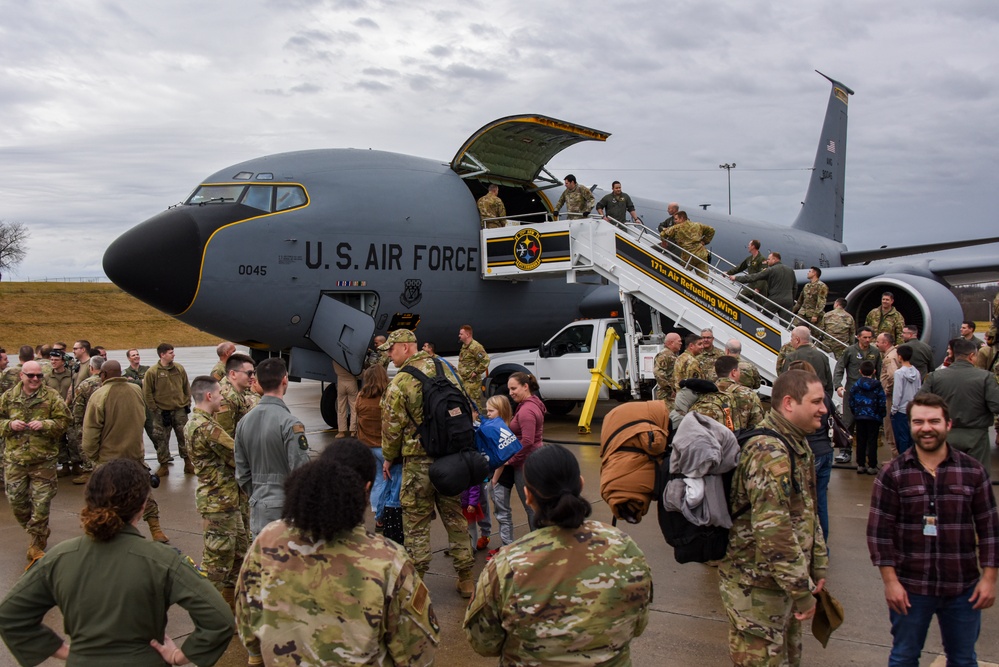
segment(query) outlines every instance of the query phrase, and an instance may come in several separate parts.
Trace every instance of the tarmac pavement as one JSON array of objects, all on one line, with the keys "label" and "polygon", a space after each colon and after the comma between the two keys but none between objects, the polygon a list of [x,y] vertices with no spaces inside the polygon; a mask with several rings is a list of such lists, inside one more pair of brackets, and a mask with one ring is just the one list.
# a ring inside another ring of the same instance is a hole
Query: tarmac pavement
[{"label": "tarmac pavement", "polygon": [[[871,565],[864,537],[873,476],[857,475],[854,468],[835,468],[829,487],[831,563],[827,585],[845,608],[845,620],[825,649],[806,631],[803,664],[818,667],[886,664],[891,641],[887,609],[878,570]],[[716,569],[700,564],[678,565],[660,533],[653,508],[639,525],[621,525],[644,551],[653,573],[655,595],[648,629],[630,645],[635,667],[678,667],[731,664],[727,652],[727,619],[719,598]],[[436,663],[453,667],[497,664],[498,659],[480,657],[471,650],[461,628],[466,602],[455,592],[456,574],[444,553],[448,541],[439,520],[432,527],[433,563],[426,579],[442,631]],[[194,507],[195,477],[183,474],[183,465],[175,465],[154,493],[160,506],[161,521],[171,545],[200,562],[202,545],[201,520]],[[545,441],[563,443],[578,456],[585,481],[584,495],[593,503],[595,519],[610,523],[611,514],[599,495],[599,418],[615,405],[610,404],[599,407],[591,436],[577,436],[578,409],[568,417],[549,417],[545,424]],[[286,400],[292,412],[305,423],[313,457],[334,440],[319,412],[320,384],[308,381],[291,384]],[[0,591],[7,592],[23,571],[28,540],[3,498],[0,502]],[[59,491],[52,505],[50,545],[81,534],[78,513],[83,504],[83,486],[74,486],[69,478],[60,478]],[[981,665],[999,664],[999,611],[994,609],[984,612],[982,631],[977,647]],[[217,360],[213,348],[178,348],[176,358],[186,369],[190,378],[208,373]],[[938,628],[932,625],[920,665],[942,667],[945,663]],[[172,608],[167,633],[181,643],[193,626],[183,609]],[[246,654],[236,637],[218,666],[246,666]],[[526,532],[526,516],[515,500],[514,519],[517,538]],[[61,616],[56,608],[47,614],[46,622],[62,635]],[[0,645],[0,667],[17,665],[5,646]],[[140,350],[144,364],[156,361],[155,350]],[[146,439],[147,461],[155,467],[155,452]],[[485,565],[485,551],[477,553],[476,573]],[[126,363],[124,351],[112,351],[108,356]],[[114,573],[107,573],[107,585],[114,585]],[[497,530],[491,548],[500,545]],[[148,527],[142,522],[139,528],[148,536]],[[373,529],[373,517],[368,518],[369,529]],[[50,659],[45,665],[62,664]]]}]

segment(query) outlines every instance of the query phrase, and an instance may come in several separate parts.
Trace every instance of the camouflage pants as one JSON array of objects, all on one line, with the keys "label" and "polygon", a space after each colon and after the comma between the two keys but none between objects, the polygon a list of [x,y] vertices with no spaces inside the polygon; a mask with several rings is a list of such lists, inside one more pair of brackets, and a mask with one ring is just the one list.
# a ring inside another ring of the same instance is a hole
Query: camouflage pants
[{"label": "camouflage pants", "polygon": [[238,509],[229,512],[203,513],[204,543],[202,567],[207,577],[220,592],[226,587],[235,587],[237,578],[249,545],[248,532],[241,513]]},{"label": "camouflage pants", "polygon": [[159,519],[159,513],[158,504],[152,494],[151,492],[146,501],[145,509],[141,517],[143,521],[147,521],[150,519]]},{"label": "camouflage pants", "polygon": [[86,459],[81,449],[81,429],[74,425],[71,426],[60,440],[59,445],[58,463],[71,465],[85,463]]},{"label": "camouflage pants", "polygon": [[797,667],[801,664],[802,638],[801,623],[793,616],[793,602],[783,591],[744,586],[721,577],[719,583],[720,593],[730,621],[729,636],[730,657],[736,667],[781,667],[785,665]]},{"label": "camouflage pants", "polygon": [[46,538],[50,535],[49,520],[51,502],[57,491],[57,465],[55,459],[36,463],[26,464],[5,462],[5,490],[11,510],[19,524],[30,534]]},{"label": "camouflage pants", "polygon": [[403,464],[400,504],[403,511],[403,526],[405,537],[405,547],[422,577],[429,569],[432,557],[430,545],[430,528],[431,516],[435,506],[447,532],[449,544],[448,552],[453,558],[455,570],[459,572],[469,570],[475,565],[466,521],[462,513],[459,498],[442,496],[437,493],[430,481],[429,468],[432,461],[429,457],[406,457]]},{"label": "camouflage pants", "polygon": [[484,412],[484,406],[482,392],[482,384],[480,380],[476,379],[471,381],[462,381],[463,387],[465,391],[475,404],[480,413]]},{"label": "camouflage pants", "polygon": [[[184,428],[188,418],[185,410],[182,408],[170,411],[152,410],[153,441],[157,454],[158,463],[163,464],[171,459],[169,444],[171,429],[176,435],[180,457],[188,458],[188,453],[184,433]],[[171,427],[164,426],[163,414],[170,414]]]}]

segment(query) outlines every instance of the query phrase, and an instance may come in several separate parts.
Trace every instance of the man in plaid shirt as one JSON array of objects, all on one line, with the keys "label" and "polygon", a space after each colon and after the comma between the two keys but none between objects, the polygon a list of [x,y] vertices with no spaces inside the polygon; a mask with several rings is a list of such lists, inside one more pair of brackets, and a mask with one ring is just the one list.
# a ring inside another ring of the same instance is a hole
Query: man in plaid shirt
[{"label": "man in plaid shirt", "polygon": [[979,461],[947,444],[951,423],[947,402],[935,394],[920,393],[910,402],[908,410],[914,446],[881,470],[874,484],[867,531],[867,541],[873,564],[881,570],[894,638],[888,665],[917,667],[932,615],[937,614],[948,665],[977,665],[975,647],[981,624],[981,610],[993,606],[999,560],[999,516],[988,476]]}]

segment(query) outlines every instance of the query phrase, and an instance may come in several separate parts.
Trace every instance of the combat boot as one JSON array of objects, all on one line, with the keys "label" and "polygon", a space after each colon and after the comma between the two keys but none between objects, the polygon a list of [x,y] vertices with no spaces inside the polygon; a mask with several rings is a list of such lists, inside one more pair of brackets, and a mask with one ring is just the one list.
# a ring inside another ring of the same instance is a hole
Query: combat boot
[{"label": "combat boot", "polygon": [[343,431],[338,431],[334,438],[337,439],[343,438],[347,437],[347,432]]},{"label": "combat boot", "polygon": [[30,568],[36,561],[45,555],[45,549],[47,545],[47,538],[40,535],[32,535],[32,540],[27,550],[26,556],[28,562],[26,570]]},{"label": "combat boot", "polygon": [[195,468],[188,457],[184,457],[184,473],[192,475],[196,474]]},{"label": "combat boot", "polygon": [[227,586],[221,592],[223,599],[229,606],[231,610],[235,613],[235,587]]},{"label": "combat boot", "polygon": [[161,478],[169,476],[169,468],[167,463],[161,463],[156,471],[156,476]]},{"label": "combat boot", "polygon": [[162,543],[169,543],[169,539],[162,530],[158,518],[149,518],[147,521],[151,534],[153,540]]},{"label": "combat boot", "polygon": [[91,475],[91,471],[87,471],[76,477],[71,480],[74,485],[81,485],[86,484],[89,480]]},{"label": "combat boot", "polygon": [[471,598],[474,592],[475,584],[473,578],[471,569],[467,569],[459,572],[456,588],[461,597],[466,599]]}]

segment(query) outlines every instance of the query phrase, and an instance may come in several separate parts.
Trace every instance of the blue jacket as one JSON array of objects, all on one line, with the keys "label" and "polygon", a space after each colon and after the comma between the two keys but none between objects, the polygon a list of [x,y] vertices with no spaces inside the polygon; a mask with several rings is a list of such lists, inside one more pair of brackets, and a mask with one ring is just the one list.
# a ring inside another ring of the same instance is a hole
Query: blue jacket
[{"label": "blue jacket", "polygon": [[850,407],[855,420],[867,420],[882,421],[886,413],[886,394],[879,380],[862,376],[853,386],[850,393]]}]

